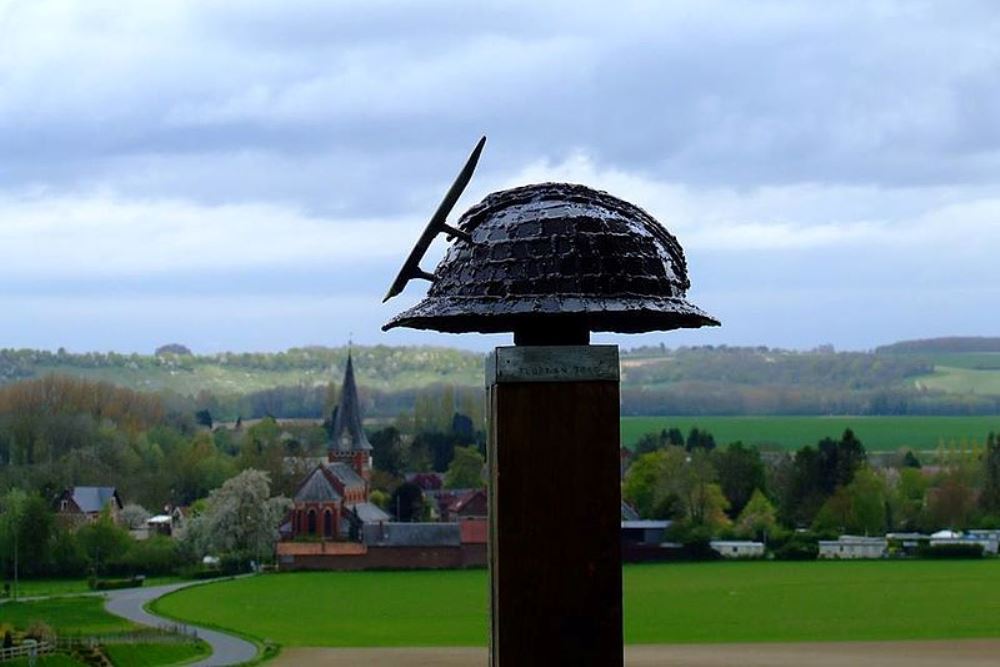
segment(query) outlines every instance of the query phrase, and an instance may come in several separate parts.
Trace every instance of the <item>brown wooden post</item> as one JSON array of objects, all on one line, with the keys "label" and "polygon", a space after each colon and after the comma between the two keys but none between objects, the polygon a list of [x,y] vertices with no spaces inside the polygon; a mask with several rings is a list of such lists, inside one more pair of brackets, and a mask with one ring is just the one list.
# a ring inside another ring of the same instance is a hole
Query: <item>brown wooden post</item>
[{"label": "brown wooden post", "polygon": [[623,664],[621,557],[620,546],[620,406],[618,346],[580,346],[521,346],[497,348],[488,358],[486,383],[489,404],[490,528],[491,630],[490,659],[492,667],[519,667],[564,665],[612,667]]}]

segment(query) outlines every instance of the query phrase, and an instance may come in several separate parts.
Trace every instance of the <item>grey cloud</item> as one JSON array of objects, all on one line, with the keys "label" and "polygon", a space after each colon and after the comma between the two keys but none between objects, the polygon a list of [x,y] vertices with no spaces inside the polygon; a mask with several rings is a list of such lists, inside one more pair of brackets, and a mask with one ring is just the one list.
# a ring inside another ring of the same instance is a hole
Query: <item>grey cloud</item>
[{"label": "grey cloud", "polygon": [[[94,172],[110,183],[129,172],[114,172],[116,165],[147,161],[180,168],[197,156],[239,167],[246,151],[262,155],[259,170],[293,159],[323,163],[329,185],[311,182],[309,198],[318,202],[342,180],[348,193],[356,190],[351,174],[387,174],[395,187],[383,189],[381,201],[404,207],[418,190],[432,187],[429,170],[448,171],[455,157],[482,130],[495,139],[482,169],[487,173],[543,156],[558,159],[580,148],[601,162],[679,183],[756,185],[815,181],[883,184],[985,182],[995,175],[1000,137],[992,120],[1000,98],[997,76],[1000,50],[989,40],[1000,31],[1000,12],[989,4],[845,4],[819,9],[812,3],[735,5],[705,3],[684,7],[640,3],[544,9],[495,3],[473,13],[462,2],[411,5],[316,3],[297,6],[295,12],[269,2],[225,7],[189,4],[183,14],[144,22],[139,8],[108,24],[104,42],[83,38],[89,26],[81,17],[64,52],[49,52],[33,66],[30,40],[16,47],[28,71],[0,94],[0,150],[8,187],[50,181],[61,187],[94,180]],[[245,171],[248,183],[222,182],[214,191],[218,199],[282,196],[282,186]],[[366,193],[347,204],[359,211],[371,200]]]}]

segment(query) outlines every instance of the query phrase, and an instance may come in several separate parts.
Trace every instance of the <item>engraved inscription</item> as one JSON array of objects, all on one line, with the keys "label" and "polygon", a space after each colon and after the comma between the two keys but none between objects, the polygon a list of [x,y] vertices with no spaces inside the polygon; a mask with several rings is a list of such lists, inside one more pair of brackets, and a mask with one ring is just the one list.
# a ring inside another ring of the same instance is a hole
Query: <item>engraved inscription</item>
[{"label": "engraved inscription", "polygon": [[517,347],[496,349],[487,364],[487,383],[508,382],[585,381],[616,381],[620,378],[617,346],[560,346],[556,347]]}]

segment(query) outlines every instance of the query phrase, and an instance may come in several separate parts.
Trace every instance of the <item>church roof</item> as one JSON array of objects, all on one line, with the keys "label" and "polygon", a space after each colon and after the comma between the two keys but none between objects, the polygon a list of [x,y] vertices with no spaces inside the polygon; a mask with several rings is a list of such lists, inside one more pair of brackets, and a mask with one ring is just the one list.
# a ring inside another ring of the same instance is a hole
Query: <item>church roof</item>
[{"label": "church roof", "polygon": [[459,523],[385,523],[378,524],[366,524],[363,530],[365,543],[370,545],[389,546],[458,546],[462,543]]},{"label": "church roof", "polygon": [[344,487],[359,486],[364,486],[365,482],[355,471],[352,467],[345,463],[341,462],[337,462],[325,464],[326,470],[335,477]]},{"label": "church roof", "polygon": [[367,524],[376,524],[382,522],[386,522],[390,520],[390,516],[375,504],[370,502],[364,502],[362,503],[357,503],[351,507],[357,514],[362,523]]},{"label": "church roof", "polygon": [[342,496],[337,491],[325,475],[322,467],[318,466],[302,483],[296,492],[294,498],[294,502],[329,502],[341,500]]},{"label": "church roof", "polygon": [[330,450],[341,452],[359,451],[367,451],[372,449],[363,431],[352,359],[349,353],[338,407],[334,415],[333,422],[332,439],[328,446]]}]

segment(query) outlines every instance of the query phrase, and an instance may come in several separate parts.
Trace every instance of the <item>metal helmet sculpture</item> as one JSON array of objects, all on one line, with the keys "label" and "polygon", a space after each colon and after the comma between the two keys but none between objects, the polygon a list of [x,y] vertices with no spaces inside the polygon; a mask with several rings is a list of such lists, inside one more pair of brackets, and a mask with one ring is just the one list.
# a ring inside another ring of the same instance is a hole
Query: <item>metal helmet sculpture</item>
[{"label": "metal helmet sculpture", "polygon": [[[464,213],[454,227],[445,224],[448,215],[470,179],[486,141],[482,137],[418,241],[384,299],[397,295],[413,277],[433,282],[425,299],[390,320],[383,328],[405,327],[454,333],[471,332],[491,333],[512,331],[518,344],[586,344],[590,331],[630,333],[719,325],[717,321],[685,299],[689,283],[684,253],[677,239],[644,210],[607,193],[576,184],[543,183],[494,192]],[[441,232],[457,239],[432,274],[420,269],[419,263],[434,237]]]}]

